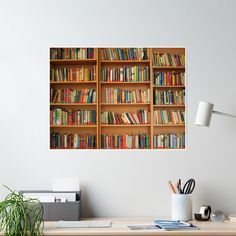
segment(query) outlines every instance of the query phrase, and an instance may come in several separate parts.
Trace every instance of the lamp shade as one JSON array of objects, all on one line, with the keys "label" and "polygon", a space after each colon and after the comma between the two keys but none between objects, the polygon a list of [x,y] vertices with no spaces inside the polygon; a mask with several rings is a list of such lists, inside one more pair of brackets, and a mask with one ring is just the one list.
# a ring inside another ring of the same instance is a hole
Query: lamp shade
[{"label": "lamp shade", "polygon": [[209,127],[210,125],[212,115],[214,104],[202,101],[200,101],[198,107],[195,123],[196,125],[205,126]]}]

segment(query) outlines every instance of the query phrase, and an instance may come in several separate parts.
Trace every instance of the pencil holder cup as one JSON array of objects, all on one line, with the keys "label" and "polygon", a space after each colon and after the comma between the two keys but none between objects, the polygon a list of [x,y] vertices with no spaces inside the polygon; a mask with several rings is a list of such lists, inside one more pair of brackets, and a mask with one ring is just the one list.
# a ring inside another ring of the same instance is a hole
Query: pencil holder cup
[{"label": "pencil holder cup", "polygon": [[191,194],[172,194],[171,199],[172,206],[171,208],[172,212],[171,217],[172,215],[172,220],[175,220],[188,221],[192,220],[192,198]]}]

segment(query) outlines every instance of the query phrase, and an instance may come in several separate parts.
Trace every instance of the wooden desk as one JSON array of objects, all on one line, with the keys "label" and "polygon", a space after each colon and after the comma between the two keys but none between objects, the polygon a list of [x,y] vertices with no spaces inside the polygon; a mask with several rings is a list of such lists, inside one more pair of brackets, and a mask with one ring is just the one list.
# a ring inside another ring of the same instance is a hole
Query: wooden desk
[{"label": "wooden desk", "polygon": [[[138,231],[131,230],[125,225],[130,224],[134,224],[151,223],[155,219],[145,218],[134,218],[130,219],[120,218],[111,218],[112,224],[112,228],[105,228],[101,229],[89,228],[83,229],[79,228],[75,229],[60,229],[56,228],[56,222],[45,222],[44,235],[51,236],[76,236],[74,235],[81,236],[132,236],[136,235],[141,236],[157,235],[158,236],[175,235],[179,236],[198,235],[212,236],[210,235],[225,236],[232,235],[236,236],[236,223],[228,222],[221,223],[207,222],[192,222],[200,228],[200,230],[186,231],[164,231],[144,230],[146,231],[136,230]],[[94,220],[100,220],[98,219],[91,219]]]}]

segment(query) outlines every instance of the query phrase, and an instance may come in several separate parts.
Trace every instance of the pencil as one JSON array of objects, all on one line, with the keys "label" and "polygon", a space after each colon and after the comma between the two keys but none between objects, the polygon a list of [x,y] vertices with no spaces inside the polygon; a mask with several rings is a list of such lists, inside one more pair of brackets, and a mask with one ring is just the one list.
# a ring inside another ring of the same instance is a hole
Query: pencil
[{"label": "pencil", "polygon": [[171,182],[172,181],[168,181],[168,185],[170,190],[171,190],[172,193],[176,193],[176,192]]}]

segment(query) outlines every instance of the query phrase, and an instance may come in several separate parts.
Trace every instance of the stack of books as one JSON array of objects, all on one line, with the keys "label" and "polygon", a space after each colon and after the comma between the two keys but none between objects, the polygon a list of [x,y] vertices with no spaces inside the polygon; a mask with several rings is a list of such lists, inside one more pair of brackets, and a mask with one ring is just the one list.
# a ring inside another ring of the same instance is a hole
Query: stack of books
[{"label": "stack of books", "polygon": [[155,90],[154,93],[154,104],[157,105],[184,105],[185,103],[185,90],[171,90],[163,91]]},{"label": "stack of books", "polygon": [[115,104],[120,103],[150,103],[150,89],[142,90],[143,89],[128,90],[117,88],[106,88],[105,91],[105,99],[107,103]]},{"label": "stack of books", "polygon": [[96,79],[96,68],[95,66],[87,67],[81,66],[83,67],[66,67],[52,68],[50,72],[50,81],[53,82],[67,82],[72,81],[76,82],[85,81],[95,81]]},{"label": "stack of books", "polygon": [[185,124],[185,111],[180,111],[182,110],[177,111],[169,110],[155,110],[154,113],[154,124]]},{"label": "stack of books", "polygon": [[139,149],[137,148],[146,149],[150,148],[150,138],[148,134],[137,134],[133,135],[129,134],[111,134],[113,135],[106,134],[102,134],[101,137],[101,148],[104,149]]},{"label": "stack of books", "polygon": [[153,142],[154,148],[167,149],[180,149],[185,148],[185,133],[179,134],[173,133],[169,133],[171,134],[160,134],[154,135],[154,139]]},{"label": "stack of books", "polygon": [[70,149],[92,149],[96,148],[96,136],[91,134],[76,134],[60,133],[52,132],[50,136],[50,140],[51,148],[54,149],[65,149],[69,148]]},{"label": "stack of books", "polygon": [[78,109],[72,110],[68,110],[60,108],[51,108],[50,111],[50,124],[53,125],[95,125],[96,123],[96,111],[92,110],[76,110]]},{"label": "stack of books", "polygon": [[64,59],[91,59],[95,58],[95,52],[94,48],[50,48],[50,58],[51,60]]},{"label": "stack of books", "polygon": [[150,77],[149,75],[150,71],[149,66],[144,67],[138,66],[125,66],[116,68],[112,67],[106,67],[102,68],[102,82],[141,82],[150,81]]},{"label": "stack of books", "polygon": [[148,60],[149,56],[149,51],[146,49],[148,48],[105,48],[101,50],[101,56],[102,60]]},{"label": "stack of books", "polygon": [[185,72],[168,71],[166,72],[154,72],[153,74],[153,78],[154,86],[184,86],[185,84]]},{"label": "stack of books", "polygon": [[96,103],[96,90],[94,89],[90,89],[84,88],[86,89],[79,90],[67,88],[59,89],[51,88],[50,93],[50,102],[55,103]]},{"label": "stack of books", "polygon": [[149,120],[150,114],[147,110],[140,110],[136,113],[124,112],[119,113],[117,112],[112,112],[108,111],[102,112],[101,116],[101,120],[102,124],[121,124],[125,125],[136,124],[146,124],[150,123],[150,118]]},{"label": "stack of books", "polygon": [[185,57],[184,55],[169,53],[158,53],[154,52],[153,55],[153,66],[159,67],[164,66],[172,67],[185,66]]}]

